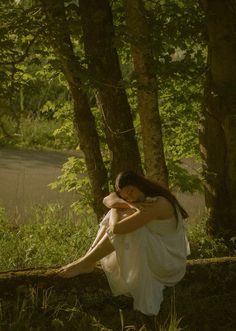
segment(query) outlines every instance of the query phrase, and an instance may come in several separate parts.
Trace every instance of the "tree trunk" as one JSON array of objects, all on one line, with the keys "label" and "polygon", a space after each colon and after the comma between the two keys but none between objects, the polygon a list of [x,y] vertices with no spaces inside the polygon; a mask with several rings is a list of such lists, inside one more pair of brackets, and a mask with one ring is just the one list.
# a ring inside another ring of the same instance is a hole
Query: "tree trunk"
[{"label": "tree trunk", "polygon": [[236,2],[232,0],[223,1],[219,0],[202,0],[203,7],[206,15],[206,23],[208,35],[208,58],[207,79],[205,91],[205,102],[201,120],[200,137],[201,152],[203,161],[203,168],[205,179],[205,197],[208,214],[208,230],[211,235],[223,235],[228,238],[236,235],[236,124],[236,28]]},{"label": "tree trunk", "polygon": [[168,175],[165,161],[161,128],[161,123],[158,106],[158,88],[155,65],[154,57],[152,49],[152,43],[150,29],[146,18],[144,5],[142,0],[125,0],[124,3],[126,14],[126,22],[129,40],[130,40],[134,65],[135,77],[137,81],[138,92],[137,92],[138,104],[142,133],[145,167],[146,173],[148,177],[167,186],[168,186]]},{"label": "tree trunk", "polygon": [[50,40],[55,51],[55,52],[60,60],[65,77],[69,85],[74,102],[74,115],[75,125],[77,129],[79,139],[80,147],[84,154],[85,159],[94,199],[93,206],[95,212],[99,218],[104,214],[105,208],[102,203],[103,197],[108,194],[107,173],[101,155],[99,143],[99,138],[96,129],[95,119],[91,111],[86,93],[83,88],[81,80],[79,76],[82,70],[78,61],[74,53],[67,24],[65,13],[64,4],[62,0],[51,0],[50,2],[42,1],[47,20],[48,27],[50,35]]},{"label": "tree trunk", "polygon": [[112,13],[109,4],[108,0],[79,0],[84,42],[85,50],[91,77],[91,83],[98,92],[97,96],[99,101],[99,105],[103,113],[105,122],[108,145],[112,154],[111,165],[111,174],[113,179],[121,171],[129,169],[136,171],[141,171],[141,160],[137,144],[131,111],[125,90],[122,84],[122,76],[120,68],[118,56],[114,44],[114,33]]}]

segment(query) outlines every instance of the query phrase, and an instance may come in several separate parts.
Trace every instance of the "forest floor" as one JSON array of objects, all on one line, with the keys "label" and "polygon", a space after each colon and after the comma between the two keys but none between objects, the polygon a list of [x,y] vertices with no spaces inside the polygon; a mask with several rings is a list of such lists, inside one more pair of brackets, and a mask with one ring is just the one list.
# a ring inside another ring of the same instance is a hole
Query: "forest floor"
[{"label": "forest floor", "polygon": [[132,299],[124,296],[112,297],[105,275],[100,268],[96,268],[93,273],[82,275],[70,279],[66,279],[56,276],[56,268],[37,268],[6,272],[0,272],[0,301],[1,305],[0,324],[0,331],[45,331],[49,330],[80,331],[236,331],[235,311],[236,305],[235,295],[236,257],[193,260],[188,261],[186,274],[183,280],[173,288],[166,288],[164,292],[164,299],[157,317],[146,316],[134,310]]},{"label": "forest floor", "polygon": [[[87,274],[84,278],[86,286],[81,282],[77,283],[84,287],[83,297],[75,293],[74,286],[62,296],[60,291],[55,294],[53,285],[45,289],[41,284],[26,291],[24,286],[17,287],[17,296],[13,296],[12,285],[10,289],[11,295],[4,296],[2,290],[0,301],[0,331],[50,330],[113,331],[164,331],[168,330],[203,331],[236,331],[235,316],[235,287],[232,293],[233,283],[235,276],[235,263],[218,274],[214,264],[209,274],[201,274],[197,271],[198,276],[193,279],[194,272],[190,270],[189,275],[190,284],[186,283],[187,277],[174,291],[166,289],[163,305],[157,320],[152,318],[148,318],[132,309],[132,302],[119,298],[115,299],[105,292],[101,292],[97,282],[100,278],[95,274],[96,281],[88,282]],[[68,208],[71,203],[78,199],[78,194],[60,193],[56,190],[52,190],[47,186],[60,175],[62,166],[69,156],[79,156],[78,152],[20,150],[14,149],[0,149],[0,205],[4,206],[12,220],[23,220],[30,207],[36,204],[61,203]],[[200,220],[204,212],[204,200],[203,195],[177,192],[176,195],[180,201],[189,213],[191,221]],[[180,325],[175,328],[162,327],[167,319],[174,317],[172,303],[173,295],[176,300],[177,322],[180,321]],[[186,167],[194,167],[192,160],[185,160]],[[89,288],[92,283],[96,289]],[[227,283],[230,287],[226,292]],[[4,289],[7,284],[3,283]]]}]

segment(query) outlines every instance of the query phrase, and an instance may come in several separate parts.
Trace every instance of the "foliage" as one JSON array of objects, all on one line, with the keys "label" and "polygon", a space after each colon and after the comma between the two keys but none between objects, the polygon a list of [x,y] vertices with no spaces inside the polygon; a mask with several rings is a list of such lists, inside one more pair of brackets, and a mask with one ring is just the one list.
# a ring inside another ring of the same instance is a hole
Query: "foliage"
[{"label": "foliage", "polygon": [[62,294],[61,297],[50,288],[43,290],[34,287],[27,289],[22,288],[16,300],[0,300],[0,326],[1,330],[6,329],[10,331],[17,330],[30,330],[34,331],[41,330],[41,331],[45,330],[89,330],[94,331],[98,330],[109,331],[109,329],[103,327],[95,317],[83,310],[77,297],[75,294],[70,294],[70,298],[67,302]]},{"label": "foliage", "polygon": [[180,326],[181,318],[178,318],[175,305],[175,288],[173,288],[173,295],[171,298],[171,304],[170,313],[168,317],[162,325],[161,323],[157,331],[180,331],[184,329],[181,327]]},{"label": "foliage", "polygon": [[[198,2],[192,1],[152,1],[146,0],[144,3],[152,37],[152,46],[156,63],[153,69],[158,78],[158,83],[159,105],[162,123],[162,128],[166,158],[171,161],[178,161],[184,158],[192,156],[199,157],[198,134],[198,125],[203,93],[203,86],[205,77],[206,55],[207,54],[204,33],[203,15]],[[129,100],[132,107],[135,119],[137,122],[136,105],[136,83],[134,70],[130,53],[129,39],[124,24],[124,11],[122,3],[118,2],[113,4],[113,8],[116,31],[116,44],[118,48],[122,64],[124,84],[129,92]],[[135,41],[139,43],[143,42],[141,35],[139,40]],[[139,122],[136,126],[139,131]]]},{"label": "foliage", "polygon": [[167,159],[167,164],[169,175],[170,188],[172,189],[177,188],[182,192],[188,192],[192,193],[196,192],[201,193],[203,192],[202,184],[200,175],[196,173],[190,173],[189,170],[184,167],[183,163],[178,160],[175,161]]},{"label": "foliage", "polygon": [[[53,288],[41,289],[38,287],[27,287],[21,286],[18,291],[17,298],[8,297],[0,299],[0,329],[12,331],[17,330],[30,330],[34,331],[38,330],[42,331],[51,330],[79,330],[102,331],[111,331],[115,330],[130,331],[146,331],[151,330],[143,323],[141,314],[136,314],[136,318],[130,316],[134,323],[127,324],[121,309],[119,310],[120,314],[120,318],[121,330],[119,327],[119,316],[118,309],[110,304],[110,311],[115,322],[113,323],[110,321],[106,324],[106,314],[104,306],[102,316],[99,316],[97,312],[88,310],[81,305],[78,294],[74,292],[64,293],[58,293]],[[165,325],[159,325],[158,321],[155,321],[155,329],[159,331],[178,331],[183,330],[178,327],[179,323],[176,314],[170,315],[170,320],[166,321]],[[150,317],[148,322],[151,324],[152,317]],[[111,316],[108,316],[107,319],[111,320]]]},{"label": "foliage", "polygon": [[92,213],[91,207],[93,199],[92,194],[91,185],[87,176],[86,175],[86,167],[85,162],[83,157],[79,158],[75,157],[69,157],[67,162],[63,165],[62,170],[62,175],[59,176],[56,181],[50,184],[49,186],[54,189],[59,189],[61,193],[65,191],[68,192],[75,191],[80,196],[77,202],[72,203],[72,208],[79,214],[84,213],[88,215]]},{"label": "foliage", "polygon": [[162,124],[164,145],[166,158],[172,161],[180,160],[183,158],[194,157],[199,159],[198,127],[199,117],[199,113],[201,108],[202,90],[202,86],[199,84],[194,86],[188,80],[178,79],[168,79],[169,86],[162,88],[160,94],[160,110],[162,118]]},{"label": "foliage", "polygon": [[[75,221],[70,214],[65,213],[62,207],[57,205],[48,205],[46,209],[37,205],[24,224],[16,226],[8,221],[3,208],[0,208],[0,269],[9,269],[29,267],[59,265],[70,262],[84,253],[91,243],[97,230],[96,222],[92,219],[79,219]],[[0,298],[0,329],[12,331],[29,329],[34,330],[75,330],[82,329],[102,331],[112,331],[111,324],[111,313],[115,321],[114,330],[127,330],[148,331],[149,329],[144,322],[143,317],[133,313],[132,318],[134,323],[127,324],[127,312],[120,311],[120,322],[113,316],[118,313],[117,304],[111,307],[111,301],[108,305],[108,314],[103,307],[91,312],[81,306],[79,297],[75,292],[65,293],[55,294],[52,288],[44,289],[23,287],[18,288],[17,300],[10,295],[6,298]],[[205,233],[204,222],[189,230],[189,236],[192,253],[190,258],[200,258],[236,254],[235,250],[230,251],[221,239],[217,240],[209,238]],[[161,331],[172,331],[182,330],[182,322],[176,313],[174,300],[172,300],[170,315],[162,321],[155,319],[155,329]],[[109,327],[101,321],[103,316],[109,320]]]},{"label": "foliage", "polygon": [[14,2],[2,1],[1,4],[0,18],[2,23],[0,29],[0,45],[1,65],[0,74],[2,83],[0,86],[0,97],[6,106],[2,108],[1,115],[7,115],[17,124],[24,110],[23,103],[23,89],[28,86],[29,82],[34,81],[34,74],[32,70],[26,70],[27,64],[37,58],[37,51],[35,46],[34,56],[29,57],[30,50],[32,46],[39,42],[39,32],[42,28],[38,14],[33,7],[30,12],[16,6]]},{"label": "foliage", "polygon": [[[0,48],[1,62],[0,75],[2,83],[0,87],[0,106],[2,111],[0,117],[0,145],[38,148],[75,149],[79,143],[73,123],[73,106],[72,97],[62,71],[60,62],[56,57],[49,41],[43,12],[39,1],[10,1],[2,0],[0,18],[3,23],[0,28]],[[204,31],[203,17],[198,1],[168,0],[155,1],[148,0],[144,2],[151,33],[155,62],[154,71],[158,78],[159,106],[161,115],[164,146],[170,181],[170,186],[185,191],[193,192],[202,190],[200,176],[190,174],[182,167],[180,159],[191,157],[199,158],[198,133],[198,126],[206,64],[206,49]],[[110,155],[108,150],[102,113],[96,106],[93,77],[87,77],[87,61],[84,51],[79,12],[76,4],[65,1],[68,23],[75,54],[82,69],[79,75],[84,78],[84,91],[88,96],[91,108],[95,117],[104,162],[109,174],[110,168]],[[143,155],[140,122],[136,108],[136,81],[125,23],[123,2],[110,2],[114,19],[115,36],[114,45],[118,49],[122,71],[122,83],[128,94],[140,151]],[[73,206],[77,211],[91,210],[92,194],[85,167],[84,160],[71,160],[64,165],[61,176],[50,186],[62,190],[74,190],[81,195],[80,203]]]},{"label": "foliage", "polygon": [[[54,189],[58,189],[62,192],[69,192],[74,191],[80,195],[78,202],[73,203],[72,208],[78,213],[82,213],[85,209],[87,214],[93,213],[91,207],[93,199],[91,187],[90,183],[86,174],[86,167],[85,162],[83,158],[69,157],[67,162],[63,165],[62,170],[62,174],[58,177],[56,181],[50,184],[49,186]],[[184,168],[182,164],[178,161],[172,162],[167,162],[169,174],[170,186],[173,190],[177,188],[182,192],[188,192],[193,193],[195,192],[202,193],[202,185],[198,174],[190,174],[188,170]],[[112,191],[112,184],[110,184],[110,188]]]},{"label": "foliage", "polygon": [[188,230],[188,236],[190,243],[191,254],[190,254],[189,258],[195,259],[202,258],[207,258],[225,256],[236,256],[235,238],[232,238],[228,243],[222,238],[215,238],[207,234],[206,228],[206,224],[203,219],[199,224],[197,224]]},{"label": "foliage", "polygon": [[[49,205],[45,207],[35,206],[27,220],[21,225],[15,225],[9,222],[2,208],[0,210],[0,269],[7,269],[20,268],[44,265],[46,266],[53,265],[60,265],[76,259],[86,251],[95,237],[98,227],[97,223],[92,216],[85,218],[83,214],[79,216],[77,222],[72,214],[65,213],[62,206],[58,205]],[[190,258],[202,258],[222,256],[236,255],[236,253],[232,238],[232,246],[228,245],[222,238],[212,238],[206,234],[204,221],[188,230],[191,252]]]},{"label": "foliage", "polygon": [[[71,97],[59,63],[54,54],[45,33],[44,18],[38,2],[18,1],[10,5],[3,0],[1,18],[4,23],[1,27],[0,32],[1,58],[3,63],[1,74],[5,83],[0,87],[4,112],[0,119],[0,145],[8,144],[18,146],[38,148],[46,147],[55,148],[76,148],[78,141],[73,122]],[[177,185],[182,189],[192,191],[198,186],[198,179],[191,177],[178,167],[178,161],[184,157],[199,156],[197,128],[199,110],[202,97],[202,85],[206,55],[202,27],[202,15],[197,3],[193,1],[162,1],[158,2],[145,1],[148,18],[151,27],[154,53],[156,64],[155,70],[159,80],[159,94],[165,152],[168,163],[172,187]],[[125,28],[123,6],[121,2],[112,3],[116,38],[114,43],[119,53],[122,67],[123,80],[128,94],[139,141],[139,146],[142,151],[139,117],[136,112],[136,88],[130,49]],[[76,55],[86,72],[86,61],[81,41],[81,29],[77,11],[75,5],[68,5],[66,13],[69,19],[69,26]],[[86,79],[85,89],[90,99],[99,132],[102,151],[108,172],[110,166],[102,116],[95,106],[94,92]],[[63,179],[66,188],[66,173],[69,177],[69,167],[65,167],[65,173],[63,178],[58,178],[62,185]],[[79,189],[86,191],[89,184],[82,181]],[[43,127],[47,122],[52,127],[48,130]]]},{"label": "foliage", "polygon": [[[42,20],[42,16],[38,6],[32,3],[20,2],[13,2],[10,4],[6,1],[1,2],[1,11],[0,18],[3,23],[0,28],[0,50],[1,60],[0,77],[2,77],[2,83],[0,86],[0,105],[1,109],[0,122],[0,145],[9,145],[38,148],[44,147],[67,149],[77,148],[78,142],[73,125],[72,111],[73,107],[70,95],[58,62],[46,41],[44,33],[44,24]],[[48,120],[49,129],[45,128]],[[27,122],[28,127],[24,126]],[[52,132],[52,126],[55,126]]]},{"label": "foliage", "polygon": [[18,134],[12,124],[12,122],[10,118],[4,115],[1,119],[5,129],[6,129],[7,135],[0,133],[0,146],[9,147],[23,148],[38,149],[43,149],[66,150],[76,149],[78,143],[77,138],[71,126],[72,123],[65,122],[64,125],[61,119],[56,120],[54,119],[46,119],[42,117],[38,117],[34,118],[30,117],[25,117],[21,118],[20,123],[20,129]]},{"label": "foliage", "polygon": [[0,216],[0,244],[1,248],[0,259],[0,269],[7,269],[20,268],[44,265],[47,266],[68,263],[78,258],[78,256],[83,255],[93,240],[97,231],[97,226],[95,220],[91,217],[88,219],[81,218],[75,221],[71,214],[66,215],[63,211],[63,207],[58,205],[49,205],[46,207],[35,207],[24,224],[17,226],[12,225],[7,219],[2,209]]}]

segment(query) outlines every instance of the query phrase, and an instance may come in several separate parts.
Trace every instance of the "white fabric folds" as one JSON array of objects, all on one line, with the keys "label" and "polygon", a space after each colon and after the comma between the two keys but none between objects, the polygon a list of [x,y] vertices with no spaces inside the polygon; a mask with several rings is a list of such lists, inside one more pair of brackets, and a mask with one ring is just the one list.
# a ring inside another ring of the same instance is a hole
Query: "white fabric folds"
[{"label": "white fabric folds", "polygon": [[[163,299],[163,289],[167,286],[173,286],[183,278],[186,268],[186,259],[189,252],[189,246],[182,217],[177,209],[178,221],[174,217],[170,219],[150,221],[147,225],[127,234],[118,234],[108,233],[111,242],[114,247],[115,251],[101,260],[102,267],[106,274],[111,289],[114,295],[127,295],[132,296],[134,300],[133,305],[135,310],[138,310],[147,315],[157,315],[160,309],[160,306]],[[109,212],[105,217],[102,223],[103,225],[109,223]]]}]

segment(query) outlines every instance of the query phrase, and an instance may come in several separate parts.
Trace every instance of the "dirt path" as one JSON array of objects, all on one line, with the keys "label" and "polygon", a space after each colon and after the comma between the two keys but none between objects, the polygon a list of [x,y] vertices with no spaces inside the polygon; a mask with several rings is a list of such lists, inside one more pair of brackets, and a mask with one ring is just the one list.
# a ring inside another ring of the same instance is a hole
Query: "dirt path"
[{"label": "dirt path", "polygon": [[48,184],[54,181],[60,175],[62,166],[66,161],[68,157],[73,155],[78,156],[78,153],[74,152],[38,151],[10,149],[0,149],[0,204],[6,208],[7,212],[11,219],[22,219],[27,211],[32,205],[39,204],[55,203],[57,202],[62,203],[66,206],[77,199],[76,194],[70,193],[61,193],[48,187]]},{"label": "dirt path", "polygon": [[[48,151],[16,150],[18,149],[0,149],[0,204],[6,208],[8,214],[13,221],[23,219],[27,210],[33,205],[38,204],[43,205],[49,203],[54,203],[58,202],[64,204],[66,208],[74,201],[78,200],[78,195],[71,193],[61,193],[48,187],[48,184],[54,181],[60,175],[62,166],[66,161],[69,156],[78,156],[78,153],[74,152]],[[200,218],[204,209],[204,204],[203,197],[199,195],[194,195],[187,193],[178,193],[177,196],[180,201],[185,207],[190,214],[193,221]]]}]

